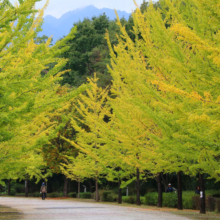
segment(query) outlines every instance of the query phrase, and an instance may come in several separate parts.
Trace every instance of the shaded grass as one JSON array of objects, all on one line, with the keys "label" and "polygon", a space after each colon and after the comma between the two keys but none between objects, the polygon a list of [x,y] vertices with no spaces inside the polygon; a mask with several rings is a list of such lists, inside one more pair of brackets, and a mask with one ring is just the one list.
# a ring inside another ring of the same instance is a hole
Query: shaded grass
[{"label": "shaded grass", "polygon": [[6,219],[4,220],[11,219],[23,219],[22,214],[20,213],[15,209],[9,208],[11,207],[0,206],[0,219]]}]

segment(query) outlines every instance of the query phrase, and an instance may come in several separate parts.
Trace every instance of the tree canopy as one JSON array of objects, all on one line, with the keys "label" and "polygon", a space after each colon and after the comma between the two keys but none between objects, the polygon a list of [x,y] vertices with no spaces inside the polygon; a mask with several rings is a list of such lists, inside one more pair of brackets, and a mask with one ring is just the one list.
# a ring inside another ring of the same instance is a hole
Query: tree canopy
[{"label": "tree canopy", "polygon": [[[0,24],[1,28],[0,37],[0,54],[1,58],[0,63],[0,94],[0,134],[0,163],[10,167],[13,166],[15,160],[18,164],[22,160],[26,160],[27,157],[33,155],[37,156],[37,153],[33,151],[35,146],[40,146],[42,141],[44,142],[48,139],[50,131],[55,125],[47,116],[53,114],[54,110],[60,108],[63,102],[70,101],[78,94],[80,89],[78,91],[74,90],[70,91],[64,96],[59,95],[60,87],[59,82],[63,73],[61,70],[66,63],[66,59],[57,57],[69,48],[65,43],[73,38],[75,33],[75,29],[72,30],[68,36],[50,48],[51,39],[41,43],[35,44],[34,40],[40,30],[44,8],[37,11],[34,8],[36,0],[26,1],[19,1],[18,6],[13,6],[6,1],[2,1],[0,9],[1,19]],[[50,63],[55,63],[54,68],[47,70]]]}]

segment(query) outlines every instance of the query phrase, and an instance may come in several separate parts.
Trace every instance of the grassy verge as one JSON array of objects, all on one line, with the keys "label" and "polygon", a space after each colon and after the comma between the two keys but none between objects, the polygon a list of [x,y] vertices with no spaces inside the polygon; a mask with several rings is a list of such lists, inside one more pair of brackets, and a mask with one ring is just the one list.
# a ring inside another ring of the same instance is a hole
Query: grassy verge
[{"label": "grassy verge", "polygon": [[[187,219],[204,220],[215,220],[220,219],[220,213],[211,212],[207,212],[207,214],[200,214],[198,210],[190,210],[186,209],[181,211],[176,209],[177,208],[169,208],[163,207],[165,208],[159,208],[155,206],[150,206],[144,205],[138,206],[134,204],[122,203],[124,204],[119,204],[115,202],[99,202],[99,204],[110,205],[118,206],[127,207],[138,209],[141,211],[150,211],[167,212],[184,217],[189,218]],[[95,203],[95,200],[91,199],[87,199],[69,198],[50,198],[52,199],[73,201],[77,202],[88,203]],[[1,216],[1,209],[0,211],[0,218],[1,220],[3,216]],[[3,212],[2,214],[5,216]]]},{"label": "grassy verge", "polygon": [[23,219],[22,214],[20,213],[15,209],[13,209],[9,207],[4,206],[0,206],[0,219],[5,219],[3,220],[11,219],[9,220],[14,219]]},{"label": "grassy verge", "polygon": [[200,214],[198,210],[197,211],[191,210],[185,210],[181,211],[177,210],[175,211],[171,211],[171,213],[181,216],[186,217],[190,219],[201,220],[215,220],[220,219],[220,214],[218,213],[212,212],[208,212],[205,214]]},{"label": "grassy verge", "polygon": [[[141,210],[139,211],[154,211],[167,212],[184,217],[191,219],[200,220],[215,220],[220,219],[220,213],[210,212],[205,213],[207,214],[200,214],[198,210],[187,210],[189,209],[182,210],[178,210],[175,208],[169,208],[163,207],[165,208],[159,208],[155,206],[150,206],[144,205],[138,206],[134,204],[130,204],[126,203],[120,204],[113,202],[99,202],[99,204],[111,205],[115,205],[125,207],[137,208]],[[79,202],[95,203],[96,202],[92,199],[85,199],[71,198],[67,200],[71,200]]]}]

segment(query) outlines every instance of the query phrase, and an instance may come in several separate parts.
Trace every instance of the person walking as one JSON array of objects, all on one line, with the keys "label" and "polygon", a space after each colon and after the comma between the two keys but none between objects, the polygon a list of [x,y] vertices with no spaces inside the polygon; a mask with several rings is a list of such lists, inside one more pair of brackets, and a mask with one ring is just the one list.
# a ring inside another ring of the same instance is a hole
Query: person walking
[{"label": "person walking", "polygon": [[46,193],[47,191],[45,183],[43,182],[41,187],[40,192],[42,195],[42,200],[45,200],[46,196]]}]

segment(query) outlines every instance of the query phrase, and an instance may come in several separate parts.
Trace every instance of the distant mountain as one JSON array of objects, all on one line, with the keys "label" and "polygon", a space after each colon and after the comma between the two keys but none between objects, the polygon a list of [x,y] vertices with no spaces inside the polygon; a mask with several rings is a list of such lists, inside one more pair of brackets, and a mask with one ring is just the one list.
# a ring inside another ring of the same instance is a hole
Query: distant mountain
[{"label": "distant mountain", "polygon": [[[92,5],[83,8],[70,11],[64,14],[58,19],[50,15],[45,16],[44,20],[44,24],[42,26],[43,31],[38,35],[41,36],[45,35],[49,37],[49,36],[53,35],[53,43],[54,43],[59,39],[68,34],[73,26],[73,24],[79,21],[83,21],[84,18],[88,18],[90,19],[95,16],[97,17],[102,14],[105,13],[107,17],[109,17],[110,20],[114,20],[116,17],[114,10],[106,8],[100,9],[97,8]],[[123,16],[126,20],[129,18],[130,14],[124,11],[117,11],[119,18],[123,18]]]}]

